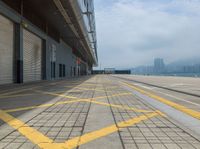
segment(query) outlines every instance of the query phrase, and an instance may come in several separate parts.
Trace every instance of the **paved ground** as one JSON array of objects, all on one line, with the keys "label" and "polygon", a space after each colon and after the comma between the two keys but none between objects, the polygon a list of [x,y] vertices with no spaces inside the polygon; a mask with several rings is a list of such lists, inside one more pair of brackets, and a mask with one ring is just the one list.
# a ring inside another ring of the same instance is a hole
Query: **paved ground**
[{"label": "paved ground", "polygon": [[[133,75],[126,75],[125,77],[137,81],[148,83],[155,85],[156,85],[173,89],[187,92],[196,94],[200,96],[200,78],[196,77],[197,78],[191,77],[182,77],[164,76],[151,76]],[[124,75],[122,76],[124,77]]]},{"label": "paved ground", "polygon": [[[180,77],[175,77],[155,76],[149,76],[129,75],[119,75],[115,77],[118,77],[128,79],[129,79],[129,82],[133,83],[138,86],[144,88],[142,89],[147,90],[153,92],[154,92],[158,95],[166,98],[171,101],[187,107],[195,110],[200,112],[200,78]],[[181,91],[185,92],[185,94],[178,92],[175,91]],[[155,85],[159,87],[151,86],[151,85]],[[167,88],[167,89],[159,88],[162,87]],[[190,94],[194,94],[194,96],[192,95],[188,95]],[[173,90],[166,90],[168,89],[172,89]],[[151,84],[149,85],[146,84]]]},{"label": "paved ground", "polygon": [[[65,148],[96,149],[108,149],[112,148],[121,149],[125,148],[136,149],[184,149],[200,149],[200,142],[197,136],[179,123],[152,106],[142,98],[130,91],[127,87],[138,92],[143,90],[136,88],[127,81],[121,82],[121,80],[107,75],[99,75],[70,80],[66,80],[50,82],[41,82],[33,84],[22,85],[10,87],[2,87],[0,93],[0,148],[13,149],[30,149],[34,148],[57,149]],[[150,95],[143,91],[144,94]]]}]

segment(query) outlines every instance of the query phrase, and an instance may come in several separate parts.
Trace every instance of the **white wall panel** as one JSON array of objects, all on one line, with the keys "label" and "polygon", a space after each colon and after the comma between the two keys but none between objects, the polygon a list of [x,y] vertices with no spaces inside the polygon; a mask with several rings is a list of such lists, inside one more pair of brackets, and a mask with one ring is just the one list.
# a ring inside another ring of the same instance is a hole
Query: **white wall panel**
[{"label": "white wall panel", "polygon": [[34,34],[24,29],[23,32],[23,74],[24,82],[37,81],[41,80],[41,66],[42,48],[42,39],[37,36]]}]

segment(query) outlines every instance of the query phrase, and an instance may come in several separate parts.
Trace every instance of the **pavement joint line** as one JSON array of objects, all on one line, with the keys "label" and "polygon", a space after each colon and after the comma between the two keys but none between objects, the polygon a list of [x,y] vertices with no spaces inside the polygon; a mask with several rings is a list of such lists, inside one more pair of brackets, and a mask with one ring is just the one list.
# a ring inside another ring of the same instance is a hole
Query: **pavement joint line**
[{"label": "pavement joint line", "polygon": [[161,102],[174,108],[184,113],[193,117],[197,119],[200,119],[200,112],[190,109],[184,106],[171,101],[165,98],[159,96],[155,94],[144,90],[139,87],[138,87],[135,85],[123,82],[120,82],[123,84],[143,94],[148,96]]},{"label": "pavement joint line", "polygon": [[116,124],[105,127],[101,129],[90,132],[82,135],[83,136],[76,137],[66,141],[63,143],[55,143],[54,141],[35,129],[26,124],[20,120],[7,113],[4,111],[0,110],[0,119],[7,123],[7,124],[15,129],[24,136],[32,142],[37,145],[41,148],[46,149],[70,149],[75,148],[79,146],[108,135],[116,132],[122,129],[136,124],[141,122],[142,121],[147,120],[151,118],[159,115],[159,114],[155,112],[147,114],[132,118],[128,120],[120,122]]}]

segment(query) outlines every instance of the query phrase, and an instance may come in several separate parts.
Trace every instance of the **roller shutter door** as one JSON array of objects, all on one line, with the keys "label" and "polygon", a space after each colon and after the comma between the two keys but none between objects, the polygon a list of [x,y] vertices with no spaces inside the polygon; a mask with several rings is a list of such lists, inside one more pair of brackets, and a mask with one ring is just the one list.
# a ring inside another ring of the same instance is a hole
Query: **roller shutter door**
[{"label": "roller shutter door", "polygon": [[23,74],[24,82],[37,81],[41,80],[41,60],[42,54],[41,56],[42,50],[42,39],[30,32],[24,29],[23,32]]},{"label": "roller shutter door", "polygon": [[0,84],[4,84],[13,83],[13,49],[14,32],[13,34],[14,29],[13,29],[14,27],[13,22],[12,22],[6,18],[1,15],[0,16]]}]

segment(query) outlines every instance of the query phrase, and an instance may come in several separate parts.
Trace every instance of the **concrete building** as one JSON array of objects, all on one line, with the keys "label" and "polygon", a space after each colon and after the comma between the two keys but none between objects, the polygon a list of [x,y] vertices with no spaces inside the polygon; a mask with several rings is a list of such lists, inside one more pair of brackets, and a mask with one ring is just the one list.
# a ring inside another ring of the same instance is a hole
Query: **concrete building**
[{"label": "concrete building", "polygon": [[92,67],[98,63],[97,56],[96,31],[95,26],[95,22],[93,0],[14,0],[0,0],[0,85],[5,84],[29,82],[43,80],[49,80],[84,75],[91,73]]},{"label": "concrete building", "polygon": [[104,68],[104,73],[107,74],[115,74],[115,68]]},{"label": "concrete building", "polygon": [[165,67],[164,60],[161,58],[155,58],[154,61],[154,72],[157,73],[163,73],[165,71]]}]

